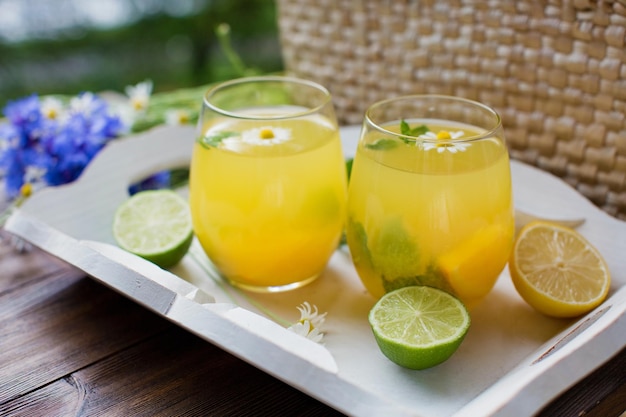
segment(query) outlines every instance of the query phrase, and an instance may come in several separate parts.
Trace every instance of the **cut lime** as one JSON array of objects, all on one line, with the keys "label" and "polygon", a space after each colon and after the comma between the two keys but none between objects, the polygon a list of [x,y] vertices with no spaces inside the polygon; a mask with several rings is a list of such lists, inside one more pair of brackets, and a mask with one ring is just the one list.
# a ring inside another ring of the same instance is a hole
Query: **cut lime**
[{"label": "cut lime", "polygon": [[470,325],[470,316],[462,302],[453,296],[441,290],[425,286],[409,286],[387,293],[375,304],[369,314],[369,321],[379,348],[385,356],[398,365],[412,369],[423,369],[435,366],[447,360],[457,349],[466,335]]},{"label": "cut lime", "polygon": [[135,194],[119,206],[115,214],[113,224],[113,234],[119,246],[164,268],[168,268],[179,262],[189,249],[193,236],[192,225],[189,207],[187,202],[172,190],[157,190],[155,191],[145,191]]}]

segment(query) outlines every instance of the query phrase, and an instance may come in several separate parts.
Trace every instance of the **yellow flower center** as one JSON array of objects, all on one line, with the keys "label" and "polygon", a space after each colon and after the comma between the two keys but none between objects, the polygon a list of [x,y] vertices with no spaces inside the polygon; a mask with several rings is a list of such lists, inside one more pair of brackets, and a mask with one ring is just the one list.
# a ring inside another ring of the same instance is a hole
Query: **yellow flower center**
[{"label": "yellow flower center", "polygon": [[20,188],[20,194],[24,197],[29,197],[32,193],[32,184],[30,183],[24,183]]},{"label": "yellow flower center", "polygon": [[180,113],[178,117],[180,125],[181,124],[186,124],[190,122],[190,118],[188,114],[183,112],[184,113]]},{"label": "yellow flower center", "polygon": [[262,128],[259,134],[261,139],[273,139],[275,136],[273,130],[269,128]]},{"label": "yellow flower center", "polygon": [[132,99],[131,102],[131,104],[134,110],[136,111],[140,111],[145,109],[146,108],[146,104],[144,100],[138,99]]},{"label": "yellow flower center", "polygon": [[437,132],[437,139],[440,140],[447,140],[452,138],[449,132],[444,130]]}]

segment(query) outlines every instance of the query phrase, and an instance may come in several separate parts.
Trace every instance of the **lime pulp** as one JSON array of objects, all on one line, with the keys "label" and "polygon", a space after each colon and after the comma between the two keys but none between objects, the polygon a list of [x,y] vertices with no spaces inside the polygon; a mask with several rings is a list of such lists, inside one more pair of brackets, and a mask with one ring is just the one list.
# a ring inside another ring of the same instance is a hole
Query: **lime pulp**
[{"label": "lime pulp", "polygon": [[432,367],[446,361],[458,348],[466,335],[470,325],[470,316],[463,303],[453,296],[441,290],[426,286],[408,286],[387,293],[374,305],[369,314],[369,322],[380,350],[389,359],[400,366],[411,369],[423,369]]},{"label": "lime pulp", "polygon": [[172,190],[153,190],[137,193],[121,204],[115,212],[113,224],[113,235],[119,246],[124,249],[154,263],[163,268],[168,268],[179,262],[187,252],[191,244],[193,237],[192,225],[189,207],[187,202]]}]

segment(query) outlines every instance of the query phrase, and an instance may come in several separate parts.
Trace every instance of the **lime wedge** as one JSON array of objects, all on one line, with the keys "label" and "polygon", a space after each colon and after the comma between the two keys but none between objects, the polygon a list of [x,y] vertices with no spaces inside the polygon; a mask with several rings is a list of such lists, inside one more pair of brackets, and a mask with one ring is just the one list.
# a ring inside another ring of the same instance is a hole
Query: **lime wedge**
[{"label": "lime wedge", "polygon": [[113,227],[113,235],[119,246],[124,249],[148,260],[163,268],[168,268],[179,262],[189,249],[193,236],[192,225],[189,206],[185,200],[173,191],[169,190],[158,190],[154,191],[145,191],[135,194],[119,206],[114,216]]},{"label": "lime wedge", "polygon": [[464,338],[470,326],[470,317],[464,305],[455,297],[441,290],[425,286],[409,286],[385,294],[374,306],[369,314],[369,321],[379,348],[385,356],[398,365],[412,369],[423,369],[432,367],[445,361],[456,351]]}]

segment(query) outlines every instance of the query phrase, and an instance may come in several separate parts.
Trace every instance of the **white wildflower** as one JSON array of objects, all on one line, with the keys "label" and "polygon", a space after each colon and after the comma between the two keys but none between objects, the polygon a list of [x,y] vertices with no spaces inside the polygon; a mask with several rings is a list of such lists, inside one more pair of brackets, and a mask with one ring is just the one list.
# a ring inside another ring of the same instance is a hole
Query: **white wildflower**
[{"label": "white wildflower", "polygon": [[[463,152],[471,145],[468,143],[464,143],[444,142],[440,143],[434,142],[426,142],[422,143],[422,150],[428,151],[435,148],[439,154],[447,150],[452,153],[456,153],[459,151]],[[453,140],[461,138],[465,133],[462,131],[451,132],[443,131],[436,133],[429,131],[419,136],[420,139],[426,139],[430,141],[443,141],[451,139]]]},{"label": "white wildflower", "polygon": [[91,116],[96,109],[100,106],[96,96],[91,92],[86,92],[72,98],[69,105],[70,112],[83,114],[87,117]]},{"label": "white wildflower", "polygon": [[318,310],[316,306],[312,306],[307,302],[305,302],[298,307],[297,307],[300,312],[301,316],[298,322],[289,327],[288,330],[305,337],[317,343],[321,342],[324,336],[320,329],[325,320],[327,313],[319,314]]},{"label": "white wildflower", "polygon": [[190,124],[191,116],[189,111],[182,109],[171,109],[165,112],[165,121],[167,125],[176,126]]},{"label": "white wildflower", "polygon": [[[239,140],[245,143],[267,146],[275,144],[282,143],[291,139],[291,129],[266,126],[268,127],[255,128],[243,131],[240,136]],[[237,139],[236,137],[231,139]]]},{"label": "white wildflower", "polygon": [[146,111],[148,106],[151,94],[152,94],[153,84],[151,80],[146,80],[139,83],[134,86],[127,86],[125,89],[126,95],[129,97],[130,105],[133,111],[140,113]]},{"label": "white wildflower", "polygon": [[62,102],[58,99],[54,97],[44,97],[41,103],[41,112],[45,118],[52,120],[59,120],[63,118],[65,114],[64,106]]}]

